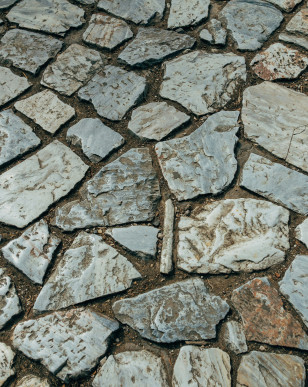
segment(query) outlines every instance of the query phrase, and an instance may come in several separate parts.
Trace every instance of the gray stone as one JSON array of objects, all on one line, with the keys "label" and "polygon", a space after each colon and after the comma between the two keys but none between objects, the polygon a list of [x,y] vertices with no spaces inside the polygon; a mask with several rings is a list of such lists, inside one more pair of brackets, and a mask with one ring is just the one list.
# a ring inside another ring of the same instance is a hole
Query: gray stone
[{"label": "gray stone", "polygon": [[0,386],[4,385],[9,378],[15,374],[15,370],[14,370],[13,366],[15,355],[15,354],[9,346],[2,342],[0,342]]},{"label": "gray stone", "polygon": [[254,51],[261,47],[263,44],[269,37],[279,26],[283,19],[283,16],[281,12],[270,3],[260,0],[230,0],[221,12],[220,16],[226,21],[227,29],[231,31],[232,36],[236,43],[237,48],[241,50],[247,50]]},{"label": "gray stone", "polygon": [[239,128],[237,123],[239,111],[222,111],[211,116],[196,130],[191,134],[185,137],[177,138],[156,144],[155,149],[161,169],[171,191],[175,195],[178,200],[187,200],[198,196],[198,195],[211,193],[214,194],[221,192],[232,182],[237,168],[237,161],[234,154],[234,149],[238,139],[236,135]]},{"label": "gray stone", "polygon": [[93,14],[90,20],[89,26],[83,35],[83,39],[85,42],[93,44],[99,47],[111,50],[117,47],[117,46],[133,37],[133,33],[127,24],[122,20],[117,19],[110,16],[98,14]]},{"label": "gray stone", "polygon": [[295,230],[295,234],[296,238],[306,245],[307,248],[308,246],[308,219],[305,219],[301,224],[297,226]]},{"label": "gray stone", "polygon": [[[18,295],[17,295],[15,287],[10,277],[5,274],[4,270],[0,268],[0,303],[1,307],[0,322],[0,330],[15,316],[19,314],[22,310],[19,299]],[[1,366],[1,361],[0,364]],[[0,373],[1,375],[1,370]]]},{"label": "gray stone", "polygon": [[84,22],[84,10],[70,3],[66,0],[23,0],[11,9],[7,16],[8,20],[12,23],[16,23],[21,27],[35,30],[39,30],[60,35],[64,35],[71,27],[80,27]]},{"label": "gray stone", "polygon": [[125,141],[122,136],[105,125],[97,118],[86,118],[81,120],[67,131],[66,137],[69,142],[82,148],[85,155],[93,162],[98,162],[109,155],[114,150],[123,145]]},{"label": "gray stone", "polygon": [[246,342],[246,340],[244,330],[241,324],[235,321],[230,321],[225,324],[224,340],[228,349],[236,354],[247,352],[248,348]]},{"label": "gray stone", "polygon": [[277,6],[283,10],[287,12],[291,12],[296,5],[302,2],[302,0],[265,0],[268,2],[273,4]]},{"label": "gray stone", "polygon": [[28,151],[37,147],[41,142],[39,138],[35,134],[29,126],[22,121],[19,117],[15,115],[11,109],[0,112],[0,166],[14,159],[18,156],[22,155]]},{"label": "gray stone", "polygon": [[120,54],[118,58],[119,61],[132,66],[142,66],[151,65],[162,61],[169,56],[190,48],[195,44],[196,40],[192,37],[188,35],[162,29],[158,28],[149,27],[147,28],[140,28],[134,40],[128,44],[124,50]]},{"label": "gray stone", "polygon": [[308,6],[307,6],[301,10],[297,13],[295,15],[289,22],[286,27],[286,31],[279,35],[279,39],[288,42],[296,44],[305,48],[308,50],[308,25],[307,21],[308,13]]},{"label": "gray stone", "polygon": [[94,4],[99,0],[75,0],[79,3],[85,5],[90,5]]},{"label": "gray stone", "polygon": [[98,364],[99,360],[106,352],[111,336],[119,327],[119,323],[107,317],[84,308],[80,308],[67,311],[56,312],[34,320],[30,320],[19,323],[14,330],[13,335],[13,345],[27,356],[42,363],[51,372],[66,382],[71,378],[76,378],[87,374]]},{"label": "gray stone", "polygon": [[4,258],[20,270],[33,281],[42,285],[45,273],[53,257],[53,254],[59,245],[61,241],[57,236],[50,234],[46,220],[41,220],[37,223],[36,223],[27,229],[20,237],[9,242],[6,246],[1,249]]},{"label": "gray stone", "polygon": [[171,0],[171,5],[170,12],[168,20],[168,28],[172,28],[188,26],[197,24],[208,16],[208,13],[210,4],[210,0]]},{"label": "gray stone", "polygon": [[77,183],[83,178],[88,168],[78,156],[63,144],[56,140],[48,145],[37,153],[4,173],[0,177],[0,221],[18,227],[23,228],[43,213],[55,202],[72,190]]},{"label": "gray stone", "polygon": [[21,77],[14,74],[10,69],[0,66],[0,106],[5,104],[13,99],[31,87],[31,85],[28,81],[26,77]]},{"label": "gray stone", "polygon": [[39,294],[33,307],[35,311],[43,312],[43,311],[60,309],[86,301],[122,291],[130,287],[133,280],[141,278],[140,274],[128,260],[113,248],[104,242],[100,236],[81,232],[74,240],[51,275]]},{"label": "gray stone", "polygon": [[0,9],[8,8],[9,7],[15,3],[16,3],[17,0],[0,0]]},{"label": "gray stone", "polygon": [[247,138],[257,143],[277,156],[298,167],[308,172],[308,96],[285,87],[269,82],[263,82],[261,84],[247,88],[244,92],[243,98],[242,119],[244,126],[244,132]]},{"label": "gray stone", "polygon": [[129,72],[114,66],[106,66],[104,70],[94,76],[87,85],[79,90],[78,95],[81,100],[91,101],[98,114],[110,120],[121,120],[130,108],[137,104],[144,94],[146,90],[146,82],[145,78],[135,74],[134,72]]},{"label": "gray stone", "polygon": [[302,47],[308,50],[308,37],[303,37],[303,36],[286,33],[282,33],[279,35],[279,39],[288,43],[292,43]]},{"label": "gray stone", "polygon": [[217,348],[209,348],[209,349],[188,345],[181,348],[174,366],[174,370],[172,382],[172,387],[203,386],[216,386],[231,387],[231,371],[230,358],[228,354]]},{"label": "gray stone", "polygon": [[141,138],[156,140],[160,140],[165,137],[173,131],[189,121],[190,117],[186,114],[176,109],[171,105],[170,105],[165,102],[152,102],[137,108],[133,110],[130,122],[128,124],[128,128]]},{"label": "gray stone", "polygon": [[202,30],[200,33],[200,38],[207,41],[212,44],[218,45],[222,45],[226,44],[227,32],[223,27],[220,21],[216,19],[211,19],[211,20],[207,25],[207,29]]},{"label": "gray stone", "polygon": [[36,74],[43,65],[51,58],[57,55],[62,47],[63,43],[59,40],[52,37],[29,31],[18,29],[13,29],[6,32],[6,34],[2,37],[0,47],[0,61],[11,63],[16,67],[34,74]]},{"label": "gray stone", "polygon": [[160,268],[160,272],[164,274],[169,274],[173,268],[172,256],[173,252],[173,238],[174,220],[175,210],[171,199],[168,199],[165,203],[164,224],[163,237],[161,253]]},{"label": "gray stone", "polygon": [[49,384],[47,379],[42,379],[34,375],[29,374],[29,375],[24,376],[23,378],[19,380],[15,386],[16,387],[50,387],[50,384]]},{"label": "gray stone", "polygon": [[245,188],[267,198],[292,210],[301,214],[306,215],[308,214],[308,176],[286,167],[280,164],[272,162],[270,160],[252,153],[244,166],[243,173],[240,181],[240,185]]},{"label": "gray stone", "polygon": [[64,103],[58,98],[56,94],[48,90],[44,90],[25,99],[19,101],[14,104],[16,109],[42,127],[46,131],[53,134],[63,125],[75,115],[75,109],[72,107]]},{"label": "gray stone", "polygon": [[208,53],[204,51],[195,51],[179,57],[164,64],[165,71],[162,85],[160,91],[160,96],[177,102],[197,115],[202,115],[220,110],[233,98],[238,95],[238,88],[246,79],[246,73],[245,58],[231,53],[223,54],[217,53]]},{"label": "gray stone", "polygon": [[91,180],[89,180],[81,190],[81,199],[68,203],[56,210],[54,222],[57,226],[67,231],[71,231],[77,228],[84,228],[90,226],[111,226],[135,222],[141,222],[150,221],[154,218],[160,196],[160,190],[157,175],[153,167],[151,156],[147,148],[139,148],[130,150],[111,163],[102,168]]},{"label": "gray stone", "polygon": [[184,340],[198,340],[216,338],[216,326],[225,316],[229,310],[228,304],[218,296],[212,294],[201,279],[195,278],[162,287],[137,296],[132,298],[121,299],[113,304],[113,310],[117,319],[138,331],[142,337],[157,342],[167,343]]}]

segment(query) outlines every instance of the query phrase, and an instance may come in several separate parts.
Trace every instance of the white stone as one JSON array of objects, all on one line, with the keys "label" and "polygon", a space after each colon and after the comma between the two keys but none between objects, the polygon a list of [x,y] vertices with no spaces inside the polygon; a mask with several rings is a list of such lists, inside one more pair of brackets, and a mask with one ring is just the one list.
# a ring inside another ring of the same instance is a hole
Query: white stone
[{"label": "white stone", "polygon": [[10,101],[31,87],[31,85],[28,81],[26,77],[21,77],[14,74],[10,69],[0,66],[0,106]]},{"label": "white stone", "polygon": [[0,303],[1,307],[0,322],[0,329],[2,329],[15,315],[19,314],[22,310],[18,296],[14,285],[10,277],[5,275],[4,269],[0,269]]},{"label": "white stone", "polygon": [[172,28],[188,26],[197,24],[208,16],[208,13],[210,4],[210,0],[171,0],[171,6],[168,21],[168,28]]},{"label": "white stone", "polygon": [[230,321],[225,324],[224,340],[226,344],[227,348],[236,354],[247,352],[248,348],[246,342],[245,334],[244,331],[243,326],[239,323],[235,321]]},{"label": "white stone", "polygon": [[48,379],[42,379],[34,375],[29,374],[18,381],[15,387],[50,387],[50,385],[47,380]]},{"label": "white stone", "polygon": [[297,226],[295,230],[295,234],[296,238],[306,245],[307,248],[308,246],[308,219],[305,219],[301,224]]},{"label": "white stone", "polygon": [[13,375],[15,374],[15,371],[13,367],[14,357],[15,359],[15,354],[9,346],[2,342],[0,342],[0,386],[4,385],[7,380]]},{"label": "white stone", "polygon": [[306,7],[297,12],[293,18],[289,22],[286,27],[286,31],[279,35],[279,39],[296,44],[305,48],[308,50],[308,25],[307,21],[308,13],[308,7],[306,3]]},{"label": "white stone", "polygon": [[173,248],[173,238],[174,220],[175,210],[171,199],[168,199],[165,203],[164,226],[163,235],[163,239],[161,253],[160,268],[160,272],[164,274],[169,274],[173,268],[172,256]]}]

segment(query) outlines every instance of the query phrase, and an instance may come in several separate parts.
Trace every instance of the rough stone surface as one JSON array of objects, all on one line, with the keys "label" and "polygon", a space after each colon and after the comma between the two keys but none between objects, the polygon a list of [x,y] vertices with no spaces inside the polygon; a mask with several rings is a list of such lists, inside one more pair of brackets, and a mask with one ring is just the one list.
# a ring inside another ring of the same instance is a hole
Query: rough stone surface
[{"label": "rough stone surface", "polygon": [[283,10],[287,12],[291,12],[296,5],[302,2],[302,0],[265,0],[268,2],[273,4],[277,6]]},{"label": "rough stone surface", "polygon": [[135,222],[140,222],[152,220],[154,218],[158,202],[160,198],[160,190],[157,175],[153,167],[152,160],[148,148],[135,148],[123,154],[117,159],[101,169],[94,177],[85,184],[81,191],[81,200],[76,200],[58,208],[55,214],[54,223],[59,227],[67,231],[71,231],[77,228],[84,228],[90,226],[111,226]]},{"label": "rough stone surface", "polygon": [[21,77],[14,74],[10,69],[0,66],[0,106],[10,101],[31,87],[31,85],[25,77]]},{"label": "rough stone surface", "polygon": [[[4,270],[0,268],[0,303],[1,307],[0,322],[0,330],[16,315],[20,313],[22,309],[20,303],[15,287],[10,277],[5,274]],[[1,366],[1,361],[0,364]],[[1,370],[0,373],[1,375]]]},{"label": "rough stone surface", "polygon": [[107,350],[111,334],[119,328],[118,322],[96,313],[88,309],[80,308],[68,311],[56,312],[40,318],[19,323],[16,327],[13,333],[13,345],[27,356],[42,363],[51,372],[64,381],[84,375],[91,371],[98,363],[100,359]]},{"label": "rough stone surface", "polygon": [[15,372],[13,368],[13,364],[15,356],[15,354],[9,346],[2,342],[0,342],[0,384],[1,386],[5,384],[5,383],[11,376],[15,374]]},{"label": "rough stone surface", "polygon": [[232,302],[234,306],[241,315],[247,340],[251,341],[255,341],[272,345],[291,347],[306,350],[308,349],[308,338],[298,321],[284,308],[282,300],[279,295],[278,291],[271,285],[267,277],[262,278],[256,278],[250,281],[233,291],[232,298]]},{"label": "rough stone surface", "polygon": [[171,55],[190,48],[195,44],[196,40],[192,37],[188,35],[162,29],[158,28],[152,28],[148,27],[139,29],[135,39],[127,45],[125,49],[120,54],[118,58],[119,61],[132,66],[140,66],[151,65],[160,62]]},{"label": "rough stone surface", "polygon": [[61,41],[52,37],[29,31],[18,29],[13,29],[6,32],[6,34],[2,37],[0,47],[0,62],[6,62],[11,63],[16,67],[34,74],[36,74],[41,67],[51,58],[57,55],[63,44]]},{"label": "rough stone surface", "polygon": [[86,86],[81,89],[78,94],[81,100],[91,101],[98,114],[110,120],[118,120],[122,119],[129,109],[135,105],[142,98],[146,88],[146,82],[145,78],[135,74],[134,72],[128,72],[118,67],[112,66],[106,66],[104,70],[94,76]]},{"label": "rough stone surface", "polygon": [[171,5],[170,12],[168,20],[168,28],[172,28],[188,26],[197,24],[208,16],[208,13],[210,4],[210,0],[172,0]]},{"label": "rough stone surface", "polygon": [[186,114],[176,109],[171,105],[170,105],[165,102],[152,102],[137,108],[133,110],[130,122],[128,124],[128,128],[135,133],[139,137],[158,141],[165,137],[173,131],[189,121],[190,117]]},{"label": "rough stone surface", "polygon": [[225,20],[227,25],[227,29],[231,31],[232,36],[236,43],[238,49],[254,51],[261,47],[263,44],[269,37],[279,26],[283,19],[282,13],[275,7],[267,2],[260,0],[230,0],[220,13],[221,18]]},{"label": "rough stone surface", "polygon": [[15,108],[39,125],[46,131],[53,134],[63,125],[75,115],[75,109],[72,107],[64,103],[52,92],[48,90],[44,90],[25,99],[19,101],[14,104]]},{"label": "rough stone surface", "polygon": [[175,210],[171,199],[167,199],[165,203],[164,224],[163,238],[161,251],[160,272],[164,274],[169,274],[173,268],[172,256],[173,254],[173,238],[174,222]]},{"label": "rough stone surface", "polygon": [[252,352],[242,357],[237,376],[237,387],[267,387],[271,386],[292,387],[305,387],[305,364],[303,359],[297,356],[283,354],[267,353],[256,351],[252,351]]},{"label": "rough stone surface", "polygon": [[32,280],[37,283],[42,284],[45,273],[53,257],[53,254],[57,248],[61,241],[57,236],[50,234],[46,220],[41,220],[37,223],[36,223],[27,229],[20,237],[10,241],[8,244],[1,249],[4,258],[20,270]]},{"label": "rough stone surface", "polygon": [[212,294],[201,279],[195,278],[165,286],[161,288],[150,291],[132,298],[128,298],[117,301],[113,304],[113,310],[117,319],[121,321],[123,324],[127,324],[139,332],[141,336],[156,342],[168,343],[183,340],[195,340],[208,339],[216,337],[216,326],[220,320],[224,318],[229,309],[228,304],[218,296]]},{"label": "rough stone surface", "polygon": [[197,115],[202,115],[214,112],[222,108],[234,97],[238,94],[238,88],[241,83],[246,80],[246,69],[244,57],[238,56],[231,53],[224,54],[216,53],[208,53],[204,51],[195,51],[179,57],[164,64],[164,76],[160,91],[160,96],[177,102]]},{"label": "rough stone surface", "polygon": [[20,228],[24,227],[43,213],[52,204],[68,193],[84,176],[88,168],[77,155],[64,145],[56,140],[48,145],[37,153],[4,173],[0,177],[0,221]]},{"label": "rough stone surface", "polygon": [[305,219],[301,224],[297,226],[295,230],[295,234],[296,238],[306,245],[307,248],[308,246],[308,219]]},{"label": "rough stone surface", "polygon": [[307,21],[308,13],[308,7],[306,7],[299,11],[289,22],[286,27],[286,31],[279,35],[279,39],[288,42],[296,44],[307,49],[308,51],[308,25]]},{"label": "rough stone surface", "polygon": [[239,113],[238,111],[222,111],[211,116],[196,130],[191,134],[185,137],[177,138],[156,144],[155,149],[161,169],[171,191],[179,200],[187,200],[198,196],[198,195],[211,193],[216,194],[224,190],[233,180],[237,167],[237,163],[234,153],[234,149],[238,139],[236,135],[238,128],[237,124]]},{"label": "rough stone surface", "polygon": [[11,6],[15,3],[16,3],[17,0],[0,0],[0,9],[2,9],[7,8]]},{"label": "rough stone surface", "polygon": [[0,166],[14,159],[18,156],[22,155],[28,151],[37,147],[41,142],[39,138],[35,134],[29,126],[22,121],[19,117],[15,115],[11,109],[0,112]]},{"label": "rough stone surface", "polygon": [[105,125],[97,118],[83,118],[76,124],[68,129],[66,137],[69,142],[82,148],[85,155],[93,162],[98,162],[109,155],[114,150],[123,145],[125,141],[122,136]]},{"label": "rough stone surface", "polygon": [[247,352],[248,348],[246,342],[245,334],[243,328],[241,324],[235,321],[230,321],[225,324],[224,340],[226,344],[227,348],[236,354]]},{"label": "rough stone surface", "polygon": [[226,44],[227,32],[223,27],[220,21],[216,19],[211,19],[211,20],[207,25],[207,29],[203,29],[200,33],[200,38],[212,44],[218,45],[222,45]]},{"label": "rough stone surface", "polygon": [[252,191],[273,201],[283,205],[296,212],[306,215],[308,214],[308,176],[288,168],[280,164],[272,162],[268,159],[252,153],[244,166],[243,173],[241,178],[240,185]]},{"label": "rough stone surface", "polygon": [[217,348],[213,348],[207,349],[189,345],[181,347],[179,354],[175,363],[172,384],[173,387],[202,386],[216,386],[231,387],[231,371],[230,358],[228,354]]},{"label": "rough stone surface", "polygon": [[50,385],[47,380],[48,379],[42,379],[34,375],[31,375],[31,374],[24,377],[18,381],[15,387],[50,387]]}]

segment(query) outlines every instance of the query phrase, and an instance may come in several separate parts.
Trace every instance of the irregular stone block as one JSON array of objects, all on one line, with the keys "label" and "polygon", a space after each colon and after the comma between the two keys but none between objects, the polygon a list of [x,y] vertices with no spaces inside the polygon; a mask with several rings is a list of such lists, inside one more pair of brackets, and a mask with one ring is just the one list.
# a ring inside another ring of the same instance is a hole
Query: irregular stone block
[{"label": "irregular stone block", "polygon": [[279,39],[288,42],[296,44],[307,49],[308,51],[308,25],[307,21],[308,13],[308,7],[305,7],[297,13],[295,15],[289,22],[286,27],[286,31],[279,35]]},{"label": "irregular stone block", "polygon": [[31,87],[31,85],[25,77],[20,77],[14,74],[10,69],[0,66],[0,106],[1,106],[10,101]]},{"label": "irregular stone block", "polygon": [[296,5],[302,2],[302,0],[266,0],[266,1],[275,5],[287,12],[291,12]]},{"label": "irregular stone block", "polygon": [[13,375],[15,374],[15,371],[13,367],[14,357],[15,359],[15,354],[9,346],[2,342],[0,342],[0,384],[1,386],[5,384],[8,379]]},{"label": "irregular stone block", "polygon": [[242,325],[235,321],[230,321],[225,324],[224,340],[226,344],[227,348],[236,354],[241,354],[239,353],[247,352],[248,348],[246,342],[245,334]]},{"label": "irregular stone block", "polygon": [[307,248],[308,246],[308,219],[307,219],[295,228],[295,234],[296,238],[306,245]]},{"label": "irregular stone block", "polygon": [[[9,276],[6,276],[4,270],[0,268],[0,303],[1,307],[0,322],[0,330],[15,316],[19,314],[22,310],[19,299],[18,295],[17,295],[15,287]],[[1,361],[0,363],[0,369],[1,367]],[[1,375],[1,370],[0,374]],[[0,378],[1,381],[1,376]]]},{"label": "irregular stone block", "polygon": [[28,375],[27,375],[18,381],[15,387],[50,387],[50,384],[49,384],[47,379],[42,379],[34,375],[30,375],[32,374]]},{"label": "irregular stone block", "polygon": [[165,203],[164,226],[163,235],[163,239],[161,253],[160,268],[160,272],[164,274],[169,274],[173,268],[172,256],[173,252],[173,238],[174,220],[175,210],[171,199],[168,199]]},{"label": "irregular stone block", "polygon": [[200,38],[207,41],[212,44],[219,45],[224,45],[226,42],[227,35],[227,31],[223,28],[221,23],[219,20],[215,19],[211,19],[209,23],[207,25],[207,29],[203,29],[200,33]]},{"label": "irregular stone block", "polygon": [[210,4],[210,0],[171,0],[171,6],[168,21],[168,28],[172,28],[188,26],[197,24],[208,16],[208,13]]}]

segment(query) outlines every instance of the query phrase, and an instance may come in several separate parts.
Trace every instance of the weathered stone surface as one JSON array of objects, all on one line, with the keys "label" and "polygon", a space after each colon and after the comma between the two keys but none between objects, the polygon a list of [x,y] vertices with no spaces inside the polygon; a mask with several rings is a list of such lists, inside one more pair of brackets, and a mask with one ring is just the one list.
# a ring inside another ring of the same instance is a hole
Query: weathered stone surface
[{"label": "weathered stone surface", "polygon": [[140,66],[151,65],[163,61],[166,57],[190,48],[195,44],[196,40],[192,37],[188,35],[162,29],[158,28],[140,28],[134,40],[128,44],[124,50],[120,54],[118,58],[119,61],[132,66]]},{"label": "weathered stone surface", "polygon": [[302,2],[302,0],[266,0],[266,1],[275,5],[287,12],[291,12],[296,5]]},{"label": "weathered stone surface", "polygon": [[14,104],[15,108],[39,125],[46,131],[53,134],[63,125],[75,115],[75,109],[72,107],[64,103],[52,92],[48,90],[44,90],[25,99],[19,101]]},{"label": "weathered stone surface", "polygon": [[231,372],[230,358],[228,354],[217,348],[213,348],[207,349],[189,345],[181,348],[179,354],[175,363],[172,384],[175,387],[200,386],[216,386],[231,387]]},{"label": "weathered stone surface", "polygon": [[0,342],[0,384],[1,386],[5,384],[5,383],[11,376],[15,374],[15,370],[13,368],[13,364],[15,356],[15,354],[9,346],[2,342]]},{"label": "weathered stone surface", "polygon": [[294,308],[302,318],[303,321],[308,328],[308,301],[307,297],[308,291],[308,255],[297,255],[292,263],[286,272],[281,282],[279,282],[280,290],[293,306]]},{"label": "weathered stone surface", "polygon": [[61,241],[57,236],[50,234],[46,220],[41,220],[37,223],[36,223],[30,227],[18,238],[11,241],[5,246],[1,250],[4,257],[6,259],[25,274],[33,281],[37,283],[42,284],[45,273],[53,257],[53,254]]},{"label": "weathered stone surface", "polygon": [[14,74],[10,69],[0,66],[0,106],[10,101],[31,87],[31,85],[25,77],[21,77]]},{"label": "weathered stone surface", "polygon": [[83,39],[85,42],[93,44],[99,47],[112,50],[122,43],[130,39],[133,35],[132,31],[127,24],[122,20],[105,15],[97,14],[93,14],[90,20],[89,26],[83,35]]},{"label": "weathered stone surface", "polygon": [[237,354],[245,352],[247,352],[248,348],[246,342],[245,334],[243,328],[241,324],[235,321],[230,321],[225,324],[224,340],[228,349]]},{"label": "weathered stone surface", "polygon": [[75,239],[70,247],[66,252],[56,268],[51,275],[38,296],[34,305],[34,310],[41,312],[49,310],[55,310],[110,294],[116,293],[124,290],[130,287],[133,280],[141,277],[140,273],[133,266],[125,257],[121,255],[113,248],[104,242],[100,236],[81,232]]},{"label": "weathered stone surface", "polygon": [[172,193],[176,196],[178,200],[185,200],[190,199],[202,194],[214,193],[218,193],[225,189],[233,180],[237,167],[237,163],[234,153],[234,149],[238,139],[236,135],[238,128],[237,124],[239,111],[222,111],[211,116],[196,130],[191,134],[185,137],[177,138],[156,144],[155,149],[164,176]]},{"label": "weathered stone surface", "polygon": [[83,46],[79,44],[72,44],[62,53],[57,57],[56,61],[47,67],[43,74],[41,84],[57,91],[62,94],[70,96],[76,91],[85,83],[91,79],[97,71],[103,67],[104,62],[99,52],[96,51]]},{"label": "weathered stone surface", "polygon": [[134,351],[124,352],[109,356],[108,359],[102,359],[102,366],[95,377],[92,384],[93,387],[112,387],[119,386],[132,387],[136,386],[157,387],[168,387],[167,375],[162,361],[159,357],[145,350],[140,351]]},{"label": "weathered stone surface", "polygon": [[289,213],[286,209],[263,200],[247,199],[228,199],[221,201],[217,201],[194,211],[190,217],[182,216],[178,224],[179,234],[179,240],[177,248],[177,266],[185,271],[201,273],[213,273],[248,272],[265,269],[271,266],[282,262],[289,247],[289,231],[288,227]]},{"label": "weathered stone surface", "polygon": [[295,230],[295,234],[296,238],[306,245],[307,248],[308,246],[308,219],[305,219],[301,224],[297,226]]},{"label": "weathered stone surface", "polygon": [[303,359],[297,356],[283,354],[267,353],[256,351],[252,351],[252,352],[242,357],[237,376],[237,387],[267,387],[271,386],[296,387],[305,387],[305,364]]},{"label": "weathered stone surface", "polygon": [[158,20],[162,18],[164,12],[165,6],[165,0],[99,0],[98,7],[124,19],[131,21],[137,24],[147,24],[150,20],[154,18]]},{"label": "weathered stone surface", "polygon": [[304,215],[308,215],[308,176],[288,168],[280,164],[272,162],[268,159],[252,153],[244,166],[243,172],[240,183],[241,186],[246,188],[277,203],[281,204],[294,211]]},{"label": "weathered stone surface", "polygon": [[15,387],[50,387],[50,384],[49,384],[47,379],[42,379],[34,375],[30,375],[32,374],[28,375],[27,375],[18,381]]},{"label": "weathered stone surface", "polygon": [[57,209],[55,216],[54,223],[59,227],[67,231],[71,231],[77,228],[84,228],[90,226],[111,226],[134,222],[140,222],[153,220],[160,196],[160,190],[157,175],[153,167],[151,156],[147,148],[136,148],[130,150],[111,163],[104,167],[90,180],[85,185],[81,190],[81,200],[76,200],[65,205]]},{"label": "weathered stone surface", "polygon": [[207,29],[203,29],[200,33],[200,38],[207,41],[212,44],[218,45],[222,45],[226,44],[227,32],[223,27],[220,21],[216,19],[211,19],[211,20],[207,25]]},{"label": "weathered stone surface", "polygon": [[308,50],[308,25],[307,21],[308,13],[308,7],[305,8],[299,11],[289,22],[286,27],[286,31],[279,35],[279,39],[296,44],[305,48]]},{"label": "weathered stone surface", "polygon": [[269,344],[296,348],[308,350],[308,338],[300,324],[284,307],[278,292],[270,283],[267,277],[263,278],[256,278],[250,281],[233,291],[232,298],[233,304],[240,314],[242,318],[244,328],[247,340],[260,342]]},{"label": "weathered stone surface", "polygon": [[173,28],[194,25],[198,23],[202,20],[206,18],[208,14],[210,2],[209,0],[172,0],[171,5],[170,12],[168,20],[168,28]]},{"label": "weathered stone surface", "polygon": [[146,82],[145,78],[137,75],[133,72],[128,72],[118,67],[112,66],[106,66],[103,71],[95,75],[85,87],[81,88],[78,94],[81,100],[91,101],[98,114],[110,120],[118,120],[122,119],[129,109],[135,105],[142,98],[146,88]]},{"label": "weathered stone surface", "polygon": [[9,7],[15,3],[16,3],[17,0],[0,0],[0,9],[8,8]]},{"label": "weathered stone surface", "polygon": [[234,97],[238,94],[237,88],[242,82],[246,80],[246,73],[245,58],[231,53],[223,54],[209,53],[202,51],[195,51],[179,57],[164,64],[165,69],[163,81],[160,91],[160,95],[165,98],[176,101],[195,114],[200,115],[214,112],[222,108]]},{"label": "weathered stone surface", "polygon": [[302,47],[308,50],[308,37],[303,37],[303,36],[286,33],[282,33],[279,35],[279,39],[288,43],[292,43]]},{"label": "weathered stone surface", "polygon": [[88,309],[80,308],[68,311],[56,312],[40,318],[19,323],[16,327],[13,333],[13,345],[27,356],[42,363],[51,372],[64,381],[86,374],[94,368],[107,350],[111,334],[119,328],[118,322],[96,313]]},{"label": "weathered stone surface", "polygon": [[128,124],[128,128],[140,137],[155,140],[160,140],[182,125],[188,122],[191,119],[188,115],[176,109],[171,105],[170,105],[165,102],[153,102],[141,106],[133,110],[130,122]]},{"label": "weathered stone surface", "polygon": [[67,131],[67,140],[73,144],[81,147],[85,155],[93,162],[98,162],[109,155],[114,150],[123,145],[125,141],[122,136],[105,125],[98,119],[86,118],[81,120]]},{"label": "weathered stone surface", "polygon": [[72,4],[65,0],[23,0],[12,8],[8,14],[7,17],[10,22],[19,24],[20,27],[43,31],[60,35],[64,35],[71,27],[80,27],[84,22],[84,10]]},{"label": "weathered stone surface", "polygon": [[44,148],[34,155],[4,173],[0,177],[0,221],[20,228],[24,227],[43,213],[52,204],[68,193],[84,176],[88,168],[78,156],[63,144],[56,140]]},{"label": "weathered stone surface", "polygon": [[231,31],[232,36],[236,43],[238,49],[254,51],[261,47],[263,44],[269,37],[279,26],[283,19],[282,13],[275,7],[267,2],[260,0],[230,0],[220,13],[221,18],[225,19],[227,25],[227,29]]},{"label": "weathered stone surface", "polygon": [[34,74],[36,74],[42,65],[43,65],[51,58],[55,56],[60,50],[63,44],[61,41],[52,37],[20,29],[13,29],[6,32],[6,34],[2,37],[0,47],[0,61],[11,63],[16,67]]},{"label": "weathered stone surface", "polygon": [[[20,313],[22,309],[20,303],[15,287],[9,276],[6,276],[4,270],[0,268],[0,303],[1,307],[0,322],[0,330],[16,315]],[[1,366],[1,361],[0,364]],[[0,373],[1,375],[1,370]]]},{"label": "weathered stone surface", "polygon": [[216,326],[220,320],[224,318],[229,309],[228,304],[218,296],[212,294],[201,279],[196,278],[165,286],[161,288],[150,291],[132,298],[128,298],[117,301],[113,304],[113,310],[117,319],[135,329],[144,337],[153,341],[167,343],[174,342],[180,340],[195,340],[208,339],[216,337]]},{"label": "weathered stone surface", "polygon": [[160,268],[160,272],[164,274],[169,274],[173,268],[172,256],[173,252],[173,236],[174,222],[175,210],[171,199],[168,199],[165,203],[164,224],[163,237],[161,253]]},{"label": "weathered stone surface", "polygon": [[41,142],[39,138],[35,134],[29,126],[22,121],[19,117],[15,115],[11,109],[0,112],[0,166],[10,161],[32,149],[37,147]]}]

